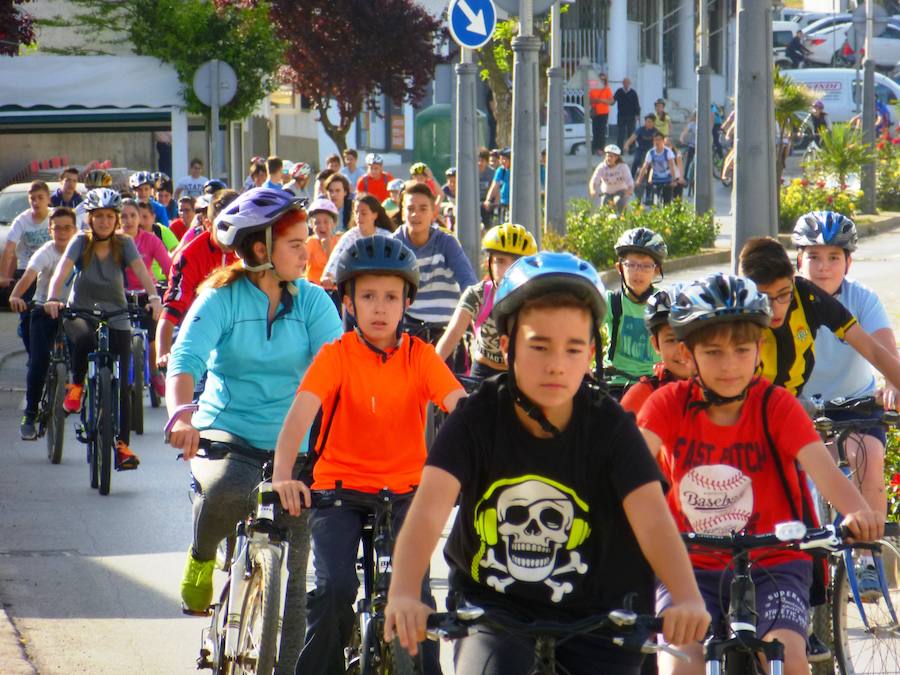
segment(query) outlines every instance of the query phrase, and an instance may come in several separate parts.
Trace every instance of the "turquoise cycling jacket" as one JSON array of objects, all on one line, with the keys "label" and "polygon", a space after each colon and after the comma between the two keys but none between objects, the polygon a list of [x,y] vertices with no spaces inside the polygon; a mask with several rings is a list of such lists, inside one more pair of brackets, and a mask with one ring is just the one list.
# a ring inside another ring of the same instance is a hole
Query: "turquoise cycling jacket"
[{"label": "turquoise cycling jacket", "polygon": [[[294,281],[298,294],[292,295],[285,289],[275,318],[270,324],[268,320],[268,296],[245,277],[227,286],[205,290],[194,302],[186,315],[171,353],[168,368],[169,375],[184,373],[192,374],[195,384],[208,371],[207,381],[192,422],[197,429],[220,429],[239,436],[256,448],[272,450],[301,380],[311,362],[322,346],[341,337],[342,325],[334,305],[322,288],[303,280]],[[298,452],[307,452],[308,434]]]}]

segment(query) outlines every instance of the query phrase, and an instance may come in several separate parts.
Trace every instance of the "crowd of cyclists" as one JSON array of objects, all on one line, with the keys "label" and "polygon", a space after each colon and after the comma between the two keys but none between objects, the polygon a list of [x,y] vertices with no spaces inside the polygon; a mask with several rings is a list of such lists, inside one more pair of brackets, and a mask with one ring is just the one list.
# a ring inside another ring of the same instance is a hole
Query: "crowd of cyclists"
[{"label": "crowd of cyclists", "polygon": [[[740,276],[719,273],[677,286],[661,286],[668,248],[661,234],[644,228],[626,230],[615,244],[620,290],[607,290],[592,265],[570,254],[538,250],[529,224],[483,222],[484,270],[474,270],[445,218],[455,195],[455,170],[440,187],[425,164],[413,164],[408,180],[394,179],[374,152],[358,167],[356,150],[348,149],[315,175],[308,163],[256,157],[239,191],[204,176],[198,159],[183,180],[138,170],[120,193],[104,170],[82,176],[88,192],[79,196],[71,170],[54,196],[40,180],[29,188],[30,209],[14,220],[0,266],[29,356],[22,438],[31,441],[50,348],[63,308],[116,310],[126,307],[128,290],[145,294],[145,327],[153,343],[151,383],[167,402],[166,439],[190,464],[193,527],[180,588],[183,612],[204,615],[212,601],[217,548],[246,514],[247,500],[269,458],[290,537],[289,574],[277,673],[343,673],[357,591],[356,555],[365,514],[354,508],[310,508],[314,492],[336,488],[408,495],[394,510],[397,538],[384,632],[413,653],[423,649],[425,673],[441,672],[435,643],[422,647],[427,617],[434,609],[428,564],[454,506],[459,507],[446,546],[451,600],[522,619],[571,621],[628,604],[638,612],[661,612],[664,639],[694,657],[689,664],[661,655],[659,673],[702,673],[701,639],[722,614],[720,579],[728,562],[685,549],[680,533],[770,532],[808,493],[807,475],[841,513],[854,539],[871,542],[881,537],[886,511],[883,431],[866,432],[855,449],[866,456],[855,484],[843,477],[800,401],[880,393],[886,408],[897,407],[900,361],[889,317],[874,292],[848,276],[859,236],[852,220],[834,212],[811,212],[798,219],[793,235],[795,261],[776,239],[752,238],[740,253]],[[813,565],[804,553],[760,556],[756,606],[770,621],[766,637],[785,644],[787,673],[808,673],[810,591]],[[457,673],[527,673],[532,651],[500,632],[484,629],[459,641],[455,654]],[[638,673],[642,656],[582,635],[558,645],[557,660],[570,673]],[[85,318],[62,318],[71,360],[65,411],[78,413],[95,326]],[[644,170],[678,172],[651,115],[626,145],[647,143]],[[493,217],[510,154],[483,152],[478,161],[486,184],[483,213]],[[617,146],[607,146],[604,177],[625,206],[634,184]],[[136,469],[141,461],[129,448],[129,407],[120,408],[116,469]],[[126,315],[111,321],[110,347],[127,370],[132,328]],[[861,555],[855,573],[862,594],[881,594],[871,556]],[[222,431],[237,440],[219,456],[200,451],[201,432]],[[428,404],[449,413],[430,446],[424,440]],[[463,374],[482,383],[469,395],[459,381]],[[305,587],[310,550],[316,586]]]}]

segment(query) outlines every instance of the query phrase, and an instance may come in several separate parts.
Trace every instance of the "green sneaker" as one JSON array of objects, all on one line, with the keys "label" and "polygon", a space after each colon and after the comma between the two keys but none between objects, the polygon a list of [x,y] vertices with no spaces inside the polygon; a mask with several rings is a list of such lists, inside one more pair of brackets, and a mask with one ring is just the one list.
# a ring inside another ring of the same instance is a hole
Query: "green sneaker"
[{"label": "green sneaker", "polygon": [[213,593],[212,577],[215,564],[215,560],[201,561],[195,559],[191,550],[189,551],[181,584],[182,612],[186,614],[193,615],[208,615]]}]

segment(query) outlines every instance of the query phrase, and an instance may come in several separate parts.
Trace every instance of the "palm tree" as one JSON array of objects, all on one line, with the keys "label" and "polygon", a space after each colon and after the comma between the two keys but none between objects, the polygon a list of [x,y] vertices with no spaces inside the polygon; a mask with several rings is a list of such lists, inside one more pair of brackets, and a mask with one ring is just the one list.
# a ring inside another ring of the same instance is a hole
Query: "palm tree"
[{"label": "palm tree", "polygon": [[808,168],[823,178],[834,175],[838,178],[840,188],[845,189],[848,175],[860,172],[862,164],[869,160],[871,155],[870,146],[864,143],[860,130],[852,128],[849,124],[835,124],[828,130],[821,130],[820,135],[821,141],[818,153],[804,168]]},{"label": "palm tree", "polygon": [[[815,97],[815,93],[804,85],[798,83],[788,76],[781,73],[780,69],[776,67],[773,74],[773,89],[774,111],[778,134],[778,142],[776,156],[776,190],[778,210],[780,213],[780,189],[787,156],[790,150],[790,141],[801,127],[804,117],[810,110],[811,105]],[[785,139],[790,140],[786,145]]]}]

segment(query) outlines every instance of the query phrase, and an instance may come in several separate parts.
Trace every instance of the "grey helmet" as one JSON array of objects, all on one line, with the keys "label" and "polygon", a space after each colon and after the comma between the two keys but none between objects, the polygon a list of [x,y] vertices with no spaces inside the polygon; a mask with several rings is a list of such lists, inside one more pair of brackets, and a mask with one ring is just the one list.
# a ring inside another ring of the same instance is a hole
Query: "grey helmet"
[{"label": "grey helmet", "polygon": [[797,220],[792,235],[792,241],[795,247],[799,249],[809,246],[822,245],[830,245],[839,247],[849,252],[855,251],[858,244],[858,235],[855,224],[851,219],[833,211],[813,211],[800,216]]},{"label": "grey helmet", "polygon": [[100,209],[111,209],[120,212],[122,207],[122,200],[120,194],[112,189],[103,187],[91,190],[86,194],[83,203],[84,212],[89,212]]},{"label": "grey helmet", "polygon": [[627,230],[618,239],[614,247],[616,255],[621,258],[629,253],[638,253],[648,255],[653,258],[656,263],[661,266],[663,260],[667,255],[668,251],[664,240],[659,234],[648,228],[640,227]]},{"label": "grey helmet", "polygon": [[667,324],[671,309],[675,302],[684,285],[679,283],[671,287],[658,290],[647,299],[644,314],[644,321],[648,331],[653,332],[653,330],[662,325]]},{"label": "grey helmet", "polygon": [[718,273],[696,281],[682,288],[669,312],[668,321],[678,339],[682,340],[691,333],[703,327],[715,324],[739,321],[750,321],[764,327],[769,326],[772,316],[768,296],[758,291],[754,281],[747,278]]},{"label": "grey helmet", "polygon": [[132,174],[129,179],[129,185],[131,189],[135,189],[144,184],[149,184],[154,187],[155,183],[154,175],[148,171],[139,171]]},{"label": "grey helmet", "polygon": [[417,259],[413,251],[397,239],[380,235],[360,238],[342,253],[337,263],[335,279],[341,298],[345,293],[346,284],[354,278],[364,274],[373,274],[399,276],[404,279],[408,287],[408,295],[410,302],[414,301],[419,282],[419,275]]}]

